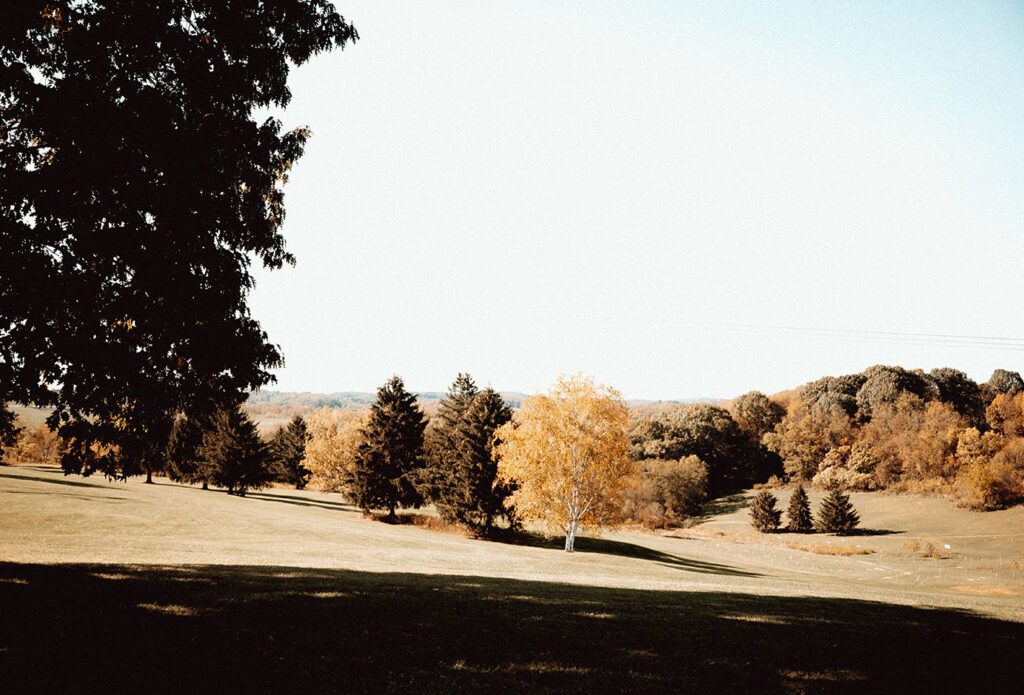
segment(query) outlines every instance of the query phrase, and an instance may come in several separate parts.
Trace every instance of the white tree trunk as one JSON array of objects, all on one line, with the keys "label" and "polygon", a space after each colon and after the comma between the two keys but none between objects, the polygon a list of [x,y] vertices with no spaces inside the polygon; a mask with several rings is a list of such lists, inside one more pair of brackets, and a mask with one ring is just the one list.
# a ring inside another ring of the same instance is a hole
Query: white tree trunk
[{"label": "white tree trunk", "polygon": [[574,547],[575,537],[578,525],[578,521],[571,521],[567,529],[565,544],[565,552],[574,552]]}]

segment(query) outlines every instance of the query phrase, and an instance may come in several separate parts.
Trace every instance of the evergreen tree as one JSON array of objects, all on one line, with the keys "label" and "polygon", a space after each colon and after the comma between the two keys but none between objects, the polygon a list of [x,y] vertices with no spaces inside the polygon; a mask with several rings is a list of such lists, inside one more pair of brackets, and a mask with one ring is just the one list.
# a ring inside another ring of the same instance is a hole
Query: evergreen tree
[{"label": "evergreen tree", "polygon": [[446,506],[444,501],[449,495],[448,491],[455,486],[460,457],[457,430],[466,412],[479,392],[471,376],[460,372],[439,404],[437,414],[426,431],[424,446],[424,466],[419,481],[419,490],[424,499],[436,503],[441,514],[446,515],[441,506]]},{"label": "evergreen tree", "polygon": [[859,515],[854,509],[850,501],[849,496],[838,489],[833,489],[828,493],[819,506],[817,517],[817,528],[824,532],[834,532],[840,535],[846,534],[853,530],[859,523]]},{"label": "evergreen tree", "polygon": [[171,480],[192,484],[201,483],[206,490],[209,482],[201,475],[199,450],[202,444],[206,425],[204,419],[196,416],[188,416],[181,414],[176,417],[172,426],[165,455],[165,469]]},{"label": "evergreen tree", "polygon": [[199,450],[198,472],[202,479],[212,484],[228,488],[228,493],[244,496],[247,489],[261,489],[273,476],[269,466],[267,447],[260,438],[255,423],[239,406],[219,411],[212,419],[209,428],[205,431]]},{"label": "evergreen tree", "polygon": [[308,482],[311,472],[302,465],[305,454],[308,432],[305,420],[297,414],[288,424],[279,428],[272,437],[269,446],[269,451],[277,480],[295,485],[296,489],[303,489]]},{"label": "evergreen tree", "polygon": [[458,423],[454,432],[455,452],[454,465],[447,479],[448,484],[440,489],[436,503],[441,516],[490,529],[495,518],[507,513],[502,504],[512,491],[507,485],[496,484],[497,463],[492,456],[495,430],[511,420],[512,411],[499,394],[488,388],[476,395]]},{"label": "evergreen tree", "polygon": [[750,512],[752,523],[756,530],[763,533],[768,533],[776,531],[780,524],[782,510],[776,509],[777,498],[771,493],[766,490],[762,490],[755,496],[750,505]]},{"label": "evergreen tree", "polygon": [[369,419],[362,431],[363,440],[357,452],[353,474],[352,501],[366,511],[373,509],[387,509],[389,518],[393,518],[398,506],[419,507],[424,500],[416,485],[421,473],[425,419],[413,395],[407,392],[401,379],[396,375],[378,390],[376,400],[371,407]]},{"label": "evergreen tree", "polygon": [[788,519],[788,530],[794,532],[805,533],[813,530],[813,521],[808,497],[803,485],[799,485],[790,498],[789,506],[787,511]]}]

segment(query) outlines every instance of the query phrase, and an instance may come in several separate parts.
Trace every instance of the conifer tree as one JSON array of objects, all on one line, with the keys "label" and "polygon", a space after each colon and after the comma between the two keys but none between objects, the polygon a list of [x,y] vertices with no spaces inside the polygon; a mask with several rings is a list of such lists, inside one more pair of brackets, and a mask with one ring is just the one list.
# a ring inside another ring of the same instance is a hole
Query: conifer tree
[{"label": "conifer tree", "polygon": [[269,463],[267,447],[260,438],[255,423],[239,406],[220,410],[212,419],[209,428],[205,431],[199,449],[198,472],[202,479],[214,485],[226,487],[229,493],[244,496],[248,489],[261,489],[273,476]]},{"label": "conifer tree", "polygon": [[504,514],[512,521],[513,514],[502,506],[512,491],[507,484],[496,484],[497,464],[493,456],[494,434],[497,429],[512,419],[511,409],[498,393],[488,388],[477,394],[457,425],[455,432],[456,455],[448,486],[441,489],[437,505],[442,516],[490,529],[495,518]]},{"label": "conifer tree", "polygon": [[449,496],[449,491],[453,486],[457,486],[456,480],[460,457],[457,430],[465,414],[479,391],[471,376],[460,372],[444,398],[440,401],[437,414],[425,434],[424,451],[424,465],[419,481],[419,490],[424,499],[434,502],[443,516],[444,498]]},{"label": "conifer tree", "polygon": [[817,528],[824,532],[834,532],[840,535],[845,535],[854,529],[859,523],[859,515],[852,506],[848,495],[841,492],[838,488],[834,488],[828,493],[819,506],[817,517]]},{"label": "conifer tree", "polygon": [[420,507],[423,500],[416,483],[421,473],[425,422],[424,416],[413,395],[406,391],[402,379],[395,376],[378,390],[376,402],[372,405],[368,421],[362,431],[363,440],[357,453],[353,474],[352,501],[366,511],[374,509],[387,509],[389,518],[394,518],[396,508],[400,506]]},{"label": "conifer tree", "polygon": [[792,494],[787,512],[788,520],[788,530],[792,532],[805,533],[813,530],[813,520],[811,512],[809,500],[805,489],[802,485],[798,485],[797,489]]},{"label": "conifer tree", "polygon": [[756,530],[763,533],[768,533],[776,531],[780,524],[782,510],[776,509],[777,498],[771,493],[766,490],[762,490],[755,496],[750,505],[750,512],[752,523]]},{"label": "conifer tree", "polygon": [[208,486],[208,481],[201,475],[199,450],[203,441],[205,422],[201,417],[181,414],[176,417],[172,426],[165,455],[165,469],[171,480],[193,484],[201,482],[205,490]]},{"label": "conifer tree", "polygon": [[306,422],[300,415],[296,415],[288,424],[279,428],[273,436],[269,444],[269,452],[277,480],[295,485],[296,489],[303,489],[308,482],[311,472],[301,464],[304,458],[308,434]]}]

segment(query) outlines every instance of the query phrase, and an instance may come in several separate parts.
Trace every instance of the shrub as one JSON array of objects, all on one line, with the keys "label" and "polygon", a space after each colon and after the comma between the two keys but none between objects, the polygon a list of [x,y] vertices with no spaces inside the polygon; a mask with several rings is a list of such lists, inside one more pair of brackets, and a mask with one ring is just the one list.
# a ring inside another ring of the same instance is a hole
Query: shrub
[{"label": "shrub", "polygon": [[650,528],[661,528],[680,524],[688,518],[699,513],[708,496],[708,468],[698,457],[691,455],[677,461],[657,459],[651,459],[641,462],[637,481],[627,494],[624,504],[624,516]]},{"label": "shrub", "polygon": [[833,532],[843,536],[859,525],[859,515],[852,506],[848,495],[837,489],[833,489],[826,496],[819,507],[817,518],[817,529],[824,532]]},{"label": "shrub", "polygon": [[16,461],[47,464],[59,464],[61,455],[65,450],[65,442],[45,425],[39,426],[21,431],[14,445],[3,450],[4,457],[12,461]]},{"label": "shrub", "polygon": [[984,511],[1004,508],[1024,498],[1024,481],[1020,472],[999,458],[986,462],[981,462],[965,466],[960,472],[957,478],[956,492],[960,505],[971,509]]},{"label": "shrub", "polygon": [[750,512],[752,523],[755,529],[762,533],[768,533],[776,531],[780,524],[782,510],[776,509],[777,498],[766,490],[762,490],[755,496],[750,505]]}]

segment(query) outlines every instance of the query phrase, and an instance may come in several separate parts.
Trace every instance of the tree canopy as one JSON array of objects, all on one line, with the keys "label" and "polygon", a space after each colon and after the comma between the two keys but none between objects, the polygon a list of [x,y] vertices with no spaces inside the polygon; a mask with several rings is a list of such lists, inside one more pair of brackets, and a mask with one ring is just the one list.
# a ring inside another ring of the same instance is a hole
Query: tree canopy
[{"label": "tree canopy", "polygon": [[590,378],[580,375],[558,380],[549,394],[527,398],[515,419],[496,430],[499,481],[514,488],[510,500],[522,520],[536,520],[565,533],[565,551],[573,552],[576,533],[581,525],[598,529],[617,522],[621,514],[621,497],[636,475],[636,465],[628,455],[629,444],[626,434],[628,410],[619,393],[612,388],[598,385]]},{"label": "tree canopy", "polygon": [[310,135],[306,127],[285,132],[273,117],[257,122],[254,109],[289,103],[288,71],[315,54],[354,41],[358,35],[327,0],[240,0],[229,2],[190,0],[27,0],[6,6],[0,30],[0,243],[0,400],[55,406],[51,421],[70,442],[65,470],[122,472],[115,453],[199,402],[216,405],[239,403],[247,392],[274,379],[269,370],[282,364],[281,354],[250,313],[247,301],[254,259],[271,269],[293,262],[280,231],[284,215],[283,183]]}]

